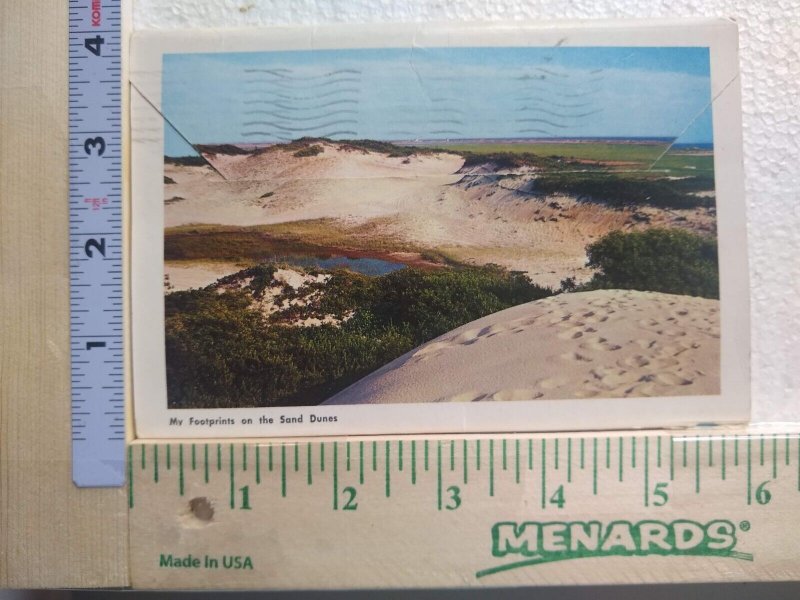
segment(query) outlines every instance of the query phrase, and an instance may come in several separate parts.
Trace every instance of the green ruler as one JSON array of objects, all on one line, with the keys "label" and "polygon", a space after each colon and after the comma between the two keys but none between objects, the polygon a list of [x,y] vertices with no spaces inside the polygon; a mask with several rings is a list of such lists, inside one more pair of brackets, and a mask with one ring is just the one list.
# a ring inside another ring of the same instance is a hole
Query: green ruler
[{"label": "green ruler", "polygon": [[800,515],[800,437],[795,433],[695,433],[417,438],[280,441],[271,443],[195,443],[133,444],[128,449],[132,576],[134,587],[258,588],[451,587],[491,585],[793,579],[800,576],[800,546],[793,531]]}]

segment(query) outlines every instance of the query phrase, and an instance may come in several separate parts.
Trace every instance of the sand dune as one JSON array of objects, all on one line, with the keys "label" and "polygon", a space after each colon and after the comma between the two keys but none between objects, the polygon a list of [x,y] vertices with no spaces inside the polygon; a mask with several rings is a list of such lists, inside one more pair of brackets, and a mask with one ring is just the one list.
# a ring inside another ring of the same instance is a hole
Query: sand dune
[{"label": "sand dune", "polygon": [[435,153],[398,157],[321,142],[322,152],[315,156],[296,156],[293,150],[272,149],[258,154],[206,154],[213,165],[227,180],[208,167],[189,167],[166,163],[164,174],[176,183],[165,184],[165,226],[208,224],[243,226],[277,224],[313,219],[333,219],[340,231],[352,227],[354,249],[364,244],[354,228],[375,224],[370,235],[377,240],[396,240],[413,248],[435,250],[457,261],[479,265],[491,263],[526,272],[535,283],[557,287],[566,276],[581,282],[592,277],[585,265],[587,244],[611,231],[643,229],[654,226],[670,226],[694,229],[713,226],[714,218],[704,210],[666,211],[643,206],[636,210],[617,210],[564,195],[538,196],[530,192],[536,169],[497,172],[491,163],[463,169],[464,159],[453,154]]},{"label": "sand dune", "polygon": [[630,397],[719,394],[719,302],[715,300],[657,293],[620,290],[605,290],[556,296],[508,309],[467,324],[413,350],[333,396],[326,404],[498,401],[606,397]]},{"label": "sand dune", "polygon": [[253,180],[324,179],[329,180],[383,178],[415,178],[455,173],[463,164],[465,159],[450,153],[429,153],[406,156],[395,156],[353,148],[343,144],[319,141],[312,145],[323,150],[319,154],[311,156],[296,156],[296,149],[269,148],[264,151],[252,154],[204,154],[207,160],[229,181]]}]

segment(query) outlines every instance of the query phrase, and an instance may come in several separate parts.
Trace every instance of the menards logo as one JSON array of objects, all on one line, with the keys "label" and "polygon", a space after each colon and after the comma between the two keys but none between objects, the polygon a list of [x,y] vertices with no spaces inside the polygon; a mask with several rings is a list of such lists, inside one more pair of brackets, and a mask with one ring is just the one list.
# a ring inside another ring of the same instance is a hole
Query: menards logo
[{"label": "menards logo", "polygon": [[[499,558],[514,556],[521,560],[488,568],[476,573],[478,578],[526,566],[573,559],[610,556],[692,556],[725,557],[752,561],[752,554],[735,551],[737,527],[729,520],[712,520],[705,524],[689,520],[677,520],[670,522],[644,520],[635,523],[621,520],[605,524],[598,521],[550,522],[497,522],[492,528],[492,556]],[[742,531],[747,531],[751,525],[745,521],[739,524]]]}]

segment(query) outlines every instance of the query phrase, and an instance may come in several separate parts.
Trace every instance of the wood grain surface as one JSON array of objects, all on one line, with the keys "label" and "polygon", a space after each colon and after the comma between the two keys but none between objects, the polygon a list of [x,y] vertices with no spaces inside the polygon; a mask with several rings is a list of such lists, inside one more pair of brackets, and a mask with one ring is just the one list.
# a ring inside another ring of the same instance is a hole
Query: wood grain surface
[{"label": "wood grain surface", "polygon": [[68,86],[68,2],[47,0],[4,0],[0,6],[0,587],[119,587],[127,585],[127,518],[125,489],[79,490],[71,482],[69,327],[67,120]]}]

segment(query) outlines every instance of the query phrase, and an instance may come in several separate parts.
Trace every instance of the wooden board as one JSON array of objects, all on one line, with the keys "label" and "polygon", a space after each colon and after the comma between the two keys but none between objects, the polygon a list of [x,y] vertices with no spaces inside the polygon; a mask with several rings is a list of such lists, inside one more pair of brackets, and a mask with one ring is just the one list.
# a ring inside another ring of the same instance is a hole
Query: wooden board
[{"label": "wooden board", "polygon": [[0,506],[0,587],[118,587],[127,585],[127,509],[125,489],[78,490],[71,482],[68,257],[67,92],[68,2],[42,0],[15,0],[0,2],[0,311]]}]

